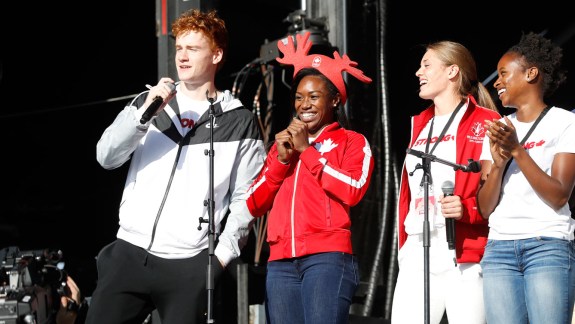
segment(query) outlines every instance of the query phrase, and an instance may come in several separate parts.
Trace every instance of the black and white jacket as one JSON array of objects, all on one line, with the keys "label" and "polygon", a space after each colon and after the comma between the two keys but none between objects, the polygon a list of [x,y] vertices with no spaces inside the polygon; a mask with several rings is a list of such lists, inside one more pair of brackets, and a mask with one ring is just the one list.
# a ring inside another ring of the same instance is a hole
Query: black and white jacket
[{"label": "black and white jacket", "polygon": [[[209,199],[210,187],[210,159],[209,154],[211,130],[209,108],[186,134],[182,128],[178,103],[179,92],[159,114],[144,125],[139,123],[144,109],[137,109],[144,104],[147,91],[138,96],[121,111],[114,121],[104,132],[97,145],[97,161],[106,169],[116,169],[131,159],[119,212],[119,229],[117,237],[145,249],[155,255],[171,259],[192,257],[208,246],[208,224],[203,224],[198,231],[199,218],[208,219],[208,207],[203,203]],[[246,207],[245,196],[248,188],[261,169],[266,154],[256,117],[252,112],[245,107],[227,91],[219,94],[214,104],[213,146],[214,154],[213,164],[214,212],[215,234],[220,232],[220,223],[229,212],[225,227],[219,238],[215,253],[219,260],[225,264],[239,256],[241,248],[247,239],[253,219]],[[204,104],[209,107],[207,99]]]}]

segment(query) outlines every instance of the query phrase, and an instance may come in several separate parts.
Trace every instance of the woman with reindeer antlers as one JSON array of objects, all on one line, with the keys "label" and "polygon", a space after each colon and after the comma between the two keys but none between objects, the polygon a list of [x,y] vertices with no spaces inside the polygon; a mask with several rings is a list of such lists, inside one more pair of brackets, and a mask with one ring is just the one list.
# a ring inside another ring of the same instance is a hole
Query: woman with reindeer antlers
[{"label": "woman with reindeer antlers", "polygon": [[363,135],[345,128],[341,121],[345,116],[341,109],[346,100],[346,85],[342,77],[343,70],[366,83],[372,82],[347,55],[339,56],[338,51],[334,52],[334,58],[318,54],[306,55],[313,44],[309,40],[310,33],[296,35],[297,49],[289,36],[286,44],[279,40],[278,48],[284,55],[278,62],[294,66],[294,78],[291,90],[291,99],[296,115],[286,129],[277,133],[261,172],[248,191],[247,206],[253,216],[263,216],[269,209],[267,235],[270,251],[267,267],[265,308],[267,324],[290,323],[325,323],[344,324],[348,323],[350,305],[359,283],[358,262],[352,251],[350,208],[358,203],[366,192],[369,185],[374,163],[369,143]]}]

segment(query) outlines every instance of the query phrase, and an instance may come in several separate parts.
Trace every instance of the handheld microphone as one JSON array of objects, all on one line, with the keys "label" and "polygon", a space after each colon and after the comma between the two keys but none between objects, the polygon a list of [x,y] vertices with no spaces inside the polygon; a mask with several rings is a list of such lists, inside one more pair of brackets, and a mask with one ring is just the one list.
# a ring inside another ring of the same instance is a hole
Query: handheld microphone
[{"label": "handheld microphone", "polygon": [[[445,218],[446,230],[446,236],[449,250],[455,250],[455,220],[452,218]],[[441,188],[444,196],[452,196],[454,189],[454,183],[448,180],[444,181]]]},{"label": "handheld microphone", "polygon": [[[156,112],[160,106],[164,103],[164,99],[160,96],[156,96],[153,101],[145,111],[140,120],[140,123],[143,124],[147,123],[152,117]],[[172,83],[166,83],[166,84],[170,89],[170,93],[174,93],[175,89],[175,85]]]}]

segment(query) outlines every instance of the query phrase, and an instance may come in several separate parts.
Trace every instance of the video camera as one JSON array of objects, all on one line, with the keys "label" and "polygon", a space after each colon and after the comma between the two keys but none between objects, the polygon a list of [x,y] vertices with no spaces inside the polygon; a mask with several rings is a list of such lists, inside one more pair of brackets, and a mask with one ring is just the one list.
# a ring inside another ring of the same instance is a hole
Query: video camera
[{"label": "video camera", "polygon": [[0,324],[46,324],[51,322],[59,307],[59,296],[65,294],[67,274],[64,270],[63,256],[62,251],[52,251],[48,249],[38,250],[20,251],[19,247],[8,247],[0,250]]}]

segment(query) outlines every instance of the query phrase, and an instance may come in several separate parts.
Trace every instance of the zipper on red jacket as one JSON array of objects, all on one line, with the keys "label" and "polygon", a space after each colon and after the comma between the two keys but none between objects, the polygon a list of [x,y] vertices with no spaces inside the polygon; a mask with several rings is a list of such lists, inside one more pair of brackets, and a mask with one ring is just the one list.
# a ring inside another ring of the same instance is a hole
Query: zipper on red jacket
[{"label": "zipper on red jacket", "polygon": [[292,257],[296,257],[295,238],[294,212],[295,200],[299,175],[300,165],[301,167],[301,161],[298,160],[298,162],[296,168],[295,176],[293,193],[291,201],[290,219],[291,223],[290,225],[291,227],[291,243]]}]

